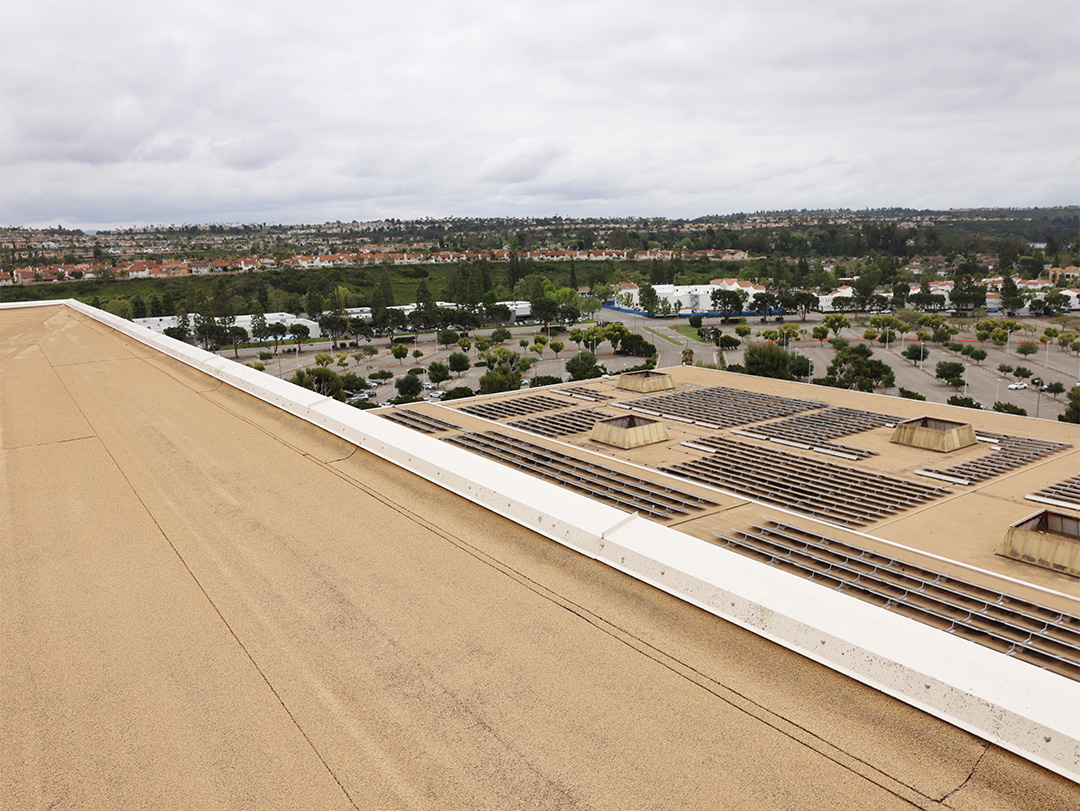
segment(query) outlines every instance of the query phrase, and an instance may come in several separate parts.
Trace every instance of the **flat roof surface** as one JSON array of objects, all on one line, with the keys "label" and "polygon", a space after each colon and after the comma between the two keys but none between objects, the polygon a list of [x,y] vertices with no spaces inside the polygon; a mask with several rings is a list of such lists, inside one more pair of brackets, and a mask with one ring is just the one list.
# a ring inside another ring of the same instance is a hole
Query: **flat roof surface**
[{"label": "flat roof surface", "polygon": [[[1076,808],[1078,786],[979,739],[546,539],[64,307],[0,309],[0,460],[2,464],[0,589],[0,805],[13,808],[289,808]],[[640,465],[647,447],[615,455]]]}]

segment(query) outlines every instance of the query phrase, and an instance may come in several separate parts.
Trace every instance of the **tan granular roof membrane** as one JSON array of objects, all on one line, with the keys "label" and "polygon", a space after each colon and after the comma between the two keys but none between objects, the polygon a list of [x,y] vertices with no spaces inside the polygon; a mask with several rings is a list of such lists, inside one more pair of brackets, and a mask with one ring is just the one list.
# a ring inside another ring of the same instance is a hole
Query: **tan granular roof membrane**
[{"label": "tan granular roof membrane", "polygon": [[0,806],[6,808],[509,808],[830,808],[1076,808],[1078,787],[972,736],[563,548],[63,307],[0,310],[0,532]]}]

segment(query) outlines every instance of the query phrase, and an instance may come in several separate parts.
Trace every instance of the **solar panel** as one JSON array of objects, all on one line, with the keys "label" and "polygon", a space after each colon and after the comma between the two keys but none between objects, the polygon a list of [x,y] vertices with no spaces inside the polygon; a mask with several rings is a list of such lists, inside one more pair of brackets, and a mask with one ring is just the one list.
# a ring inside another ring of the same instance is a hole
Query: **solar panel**
[{"label": "solar panel", "polygon": [[658,518],[686,515],[690,510],[715,505],[713,501],[676,488],[664,486],[630,474],[568,455],[554,449],[495,432],[469,432],[457,436],[444,437],[444,441],[483,455],[610,504]]},{"label": "solar panel", "polygon": [[582,409],[573,411],[548,414],[522,420],[518,420],[508,423],[512,427],[553,438],[578,433],[589,432],[597,421],[615,416],[593,409]]},{"label": "solar panel", "polygon": [[475,416],[493,420],[567,407],[568,403],[563,400],[546,395],[533,395],[531,396],[515,397],[502,400],[487,401],[463,406],[459,410],[465,413]]},{"label": "solar panel", "polygon": [[1030,500],[1044,501],[1080,510],[1080,474],[1063,480],[1043,489],[1028,497]]},{"label": "solar panel", "polygon": [[668,472],[781,506],[840,525],[864,525],[933,499],[950,491],[943,487],[934,487],[875,472],[866,471],[719,437],[680,443],[687,447],[708,452],[708,456],[660,469]]},{"label": "solar panel", "polygon": [[728,548],[796,573],[811,580],[867,600],[1071,678],[1080,681],[1080,617],[1029,601],[781,522],[774,522],[715,536]]},{"label": "solar panel", "polygon": [[991,443],[992,448],[987,455],[944,469],[930,468],[928,472],[963,480],[973,483],[991,478],[1012,469],[1023,466],[1041,458],[1071,447],[1069,444],[979,431],[977,437],[984,442]]},{"label": "solar panel", "polygon": [[824,403],[723,387],[711,387],[689,391],[631,399],[613,404],[617,407],[674,420],[692,423],[712,428],[720,428],[777,418],[800,412],[824,407]]},{"label": "solar panel", "polygon": [[409,427],[424,433],[434,433],[439,431],[456,430],[460,427],[444,420],[420,412],[404,409],[395,409],[387,411],[383,410],[378,414],[383,418]]}]

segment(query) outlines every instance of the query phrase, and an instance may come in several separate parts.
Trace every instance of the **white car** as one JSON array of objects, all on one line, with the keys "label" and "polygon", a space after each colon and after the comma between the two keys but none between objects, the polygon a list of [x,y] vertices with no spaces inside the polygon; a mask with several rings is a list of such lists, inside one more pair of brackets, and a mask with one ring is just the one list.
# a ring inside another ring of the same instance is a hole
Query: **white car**
[{"label": "white car", "polygon": [[1008,389],[1013,390],[1018,390],[1027,389],[1028,387],[1027,382],[1019,381],[1009,384]]}]

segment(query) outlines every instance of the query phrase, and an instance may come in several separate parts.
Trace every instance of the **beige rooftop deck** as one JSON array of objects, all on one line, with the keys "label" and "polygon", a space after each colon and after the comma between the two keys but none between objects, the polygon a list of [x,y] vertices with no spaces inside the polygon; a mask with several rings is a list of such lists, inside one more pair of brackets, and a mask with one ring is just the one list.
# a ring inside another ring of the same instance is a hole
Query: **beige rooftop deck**
[{"label": "beige rooftop deck", "polygon": [[[1013,755],[534,534],[66,308],[0,309],[0,527],[0,806],[7,808],[922,808],[1076,808],[1078,786]],[[751,508],[746,500],[685,483],[716,502],[683,527],[702,538]],[[1014,496],[994,493],[1012,478],[1020,489],[1043,479],[1024,468],[977,491],[988,511],[1015,512]],[[874,534],[901,534],[903,520],[936,532],[950,512],[936,505],[872,526]],[[674,445],[613,453],[627,471],[680,458]],[[491,422],[428,405],[423,412],[489,429]],[[679,385],[713,385],[714,376],[689,369]],[[1068,467],[1069,453],[1039,464],[1055,475]],[[697,434],[693,427],[669,421],[673,439]],[[902,472],[922,461],[904,458],[884,462]],[[1004,432],[1017,424],[993,418],[990,429]]]}]

